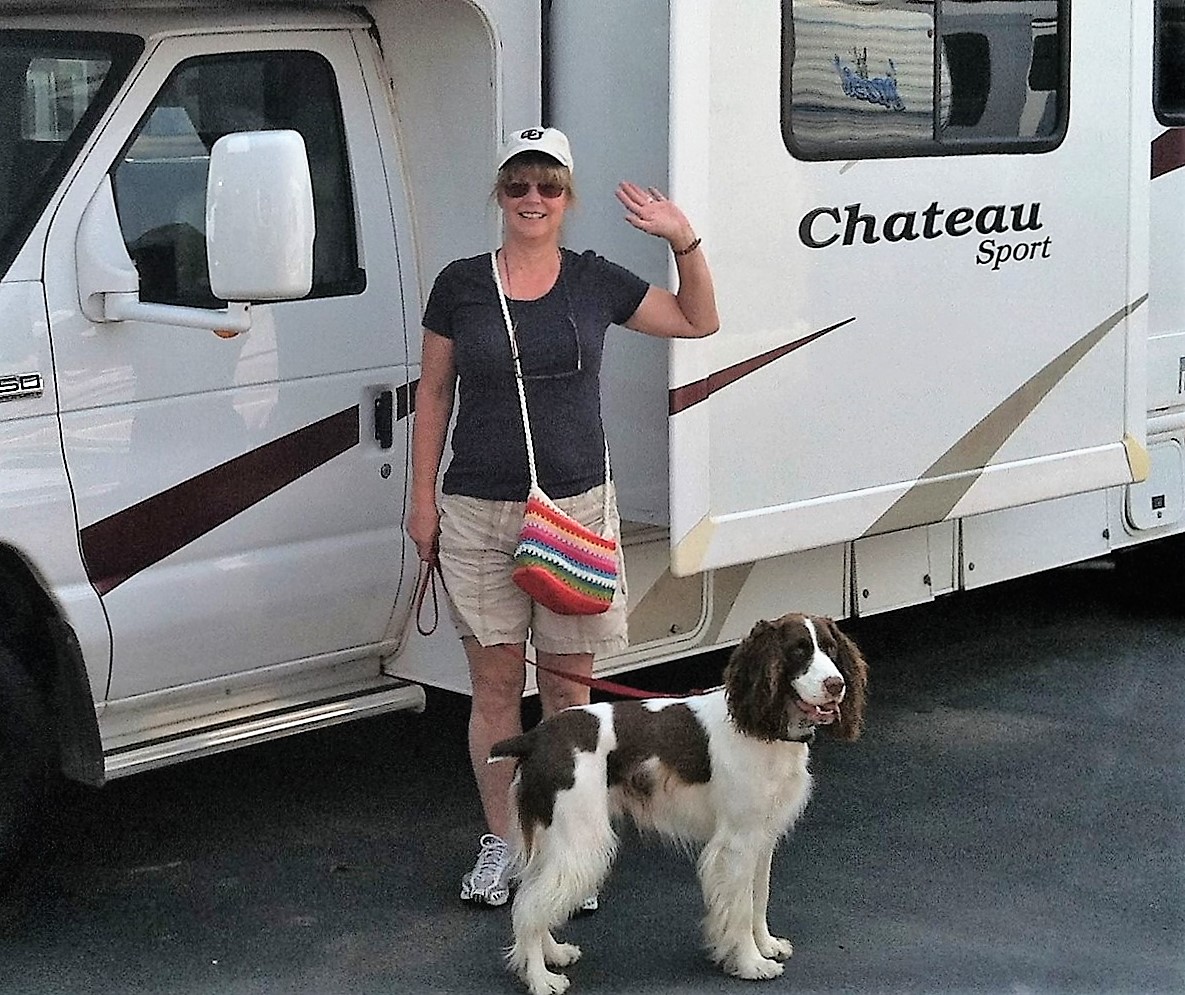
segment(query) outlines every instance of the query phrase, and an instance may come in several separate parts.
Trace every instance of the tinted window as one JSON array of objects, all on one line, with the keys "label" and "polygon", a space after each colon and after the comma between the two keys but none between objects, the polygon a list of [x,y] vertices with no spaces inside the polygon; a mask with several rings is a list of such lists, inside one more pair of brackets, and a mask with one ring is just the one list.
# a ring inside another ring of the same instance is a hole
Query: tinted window
[{"label": "tinted window", "polygon": [[1068,0],[783,0],[783,133],[790,152],[805,159],[845,159],[897,155],[1043,151],[1056,146],[1065,130],[1068,104]]},{"label": "tinted window", "polygon": [[316,53],[275,51],[200,58],[182,63],[171,75],[112,174],[122,233],[141,278],[141,300],[206,307],[220,305],[210,292],[205,235],[206,183],[210,151],[218,138],[235,131],[294,129],[304,138],[312,174],[316,227],[312,297],[359,292],[364,282],[358,263],[352,194],[339,99],[331,65]]},{"label": "tinted window", "polygon": [[1154,88],[1154,108],[1161,123],[1171,126],[1185,126],[1185,0],[1157,0],[1156,8]]},{"label": "tinted window", "polygon": [[131,67],[143,44],[139,38],[98,34],[27,31],[0,31],[0,275],[7,269],[63,175]]}]

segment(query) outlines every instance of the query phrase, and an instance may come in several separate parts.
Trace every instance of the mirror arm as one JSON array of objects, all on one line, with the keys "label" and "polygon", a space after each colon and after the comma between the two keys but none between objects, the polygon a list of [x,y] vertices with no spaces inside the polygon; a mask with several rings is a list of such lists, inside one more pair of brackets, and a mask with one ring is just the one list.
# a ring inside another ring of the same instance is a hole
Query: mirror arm
[{"label": "mirror arm", "polygon": [[218,331],[245,332],[252,326],[248,303],[230,303],[225,310],[220,310],[142,302],[139,298],[139,275],[124,244],[115,207],[110,177],[105,175],[82,216],[76,242],[76,264],[79,276],[80,310],[93,322],[141,321]]},{"label": "mirror arm", "polygon": [[138,293],[109,292],[102,295],[104,316],[106,321],[141,321],[220,331],[247,332],[251,327],[250,305],[246,303],[229,303],[225,310],[204,309],[144,302],[140,301]]}]

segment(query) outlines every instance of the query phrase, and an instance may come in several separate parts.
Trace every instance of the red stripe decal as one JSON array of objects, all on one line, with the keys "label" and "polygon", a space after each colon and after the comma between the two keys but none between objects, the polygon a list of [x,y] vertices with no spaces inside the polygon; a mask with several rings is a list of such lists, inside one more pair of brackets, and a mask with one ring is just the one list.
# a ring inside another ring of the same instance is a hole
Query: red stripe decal
[{"label": "red stripe decal", "polygon": [[354,406],[307,426],[202,473],[80,530],[80,541],[88,575],[99,595],[106,594],[130,577],[175,552],[360,442],[360,410]]},{"label": "red stripe decal", "polygon": [[787,344],[719,371],[702,380],[671,389],[669,393],[669,415],[673,415],[706,399],[713,393],[755,371],[812,342],[830,332],[856,320],[852,317]]},{"label": "red stripe decal", "polygon": [[1151,148],[1151,178],[1155,179],[1185,165],[1185,128],[1176,128],[1165,132],[1153,140]]}]

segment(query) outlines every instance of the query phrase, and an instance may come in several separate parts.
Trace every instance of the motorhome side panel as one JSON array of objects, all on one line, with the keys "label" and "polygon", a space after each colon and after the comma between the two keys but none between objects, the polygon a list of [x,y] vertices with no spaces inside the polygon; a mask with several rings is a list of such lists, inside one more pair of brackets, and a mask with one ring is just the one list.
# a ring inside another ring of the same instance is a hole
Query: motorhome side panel
[{"label": "motorhome side panel", "polygon": [[[711,9],[711,119],[685,122],[691,136],[710,135],[710,197],[687,207],[707,214],[724,324],[721,334],[703,342],[675,343],[675,368],[685,380],[672,389],[672,472],[691,467],[688,493],[673,494],[672,545],[679,572],[882,532],[1133,479],[1128,436],[1140,440],[1125,407],[1132,310],[1127,278],[1130,172],[1128,104],[1108,97],[1130,85],[1128,16],[1097,0],[1074,5],[1072,58],[1068,58],[1068,5],[1049,2],[1000,3],[987,12],[949,2],[941,23],[913,4],[861,5],[832,0],[795,0],[742,19]],[[987,92],[960,90],[968,36],[993,81]],[[707,491],[696,492],[704,464],[710,476]]]}]

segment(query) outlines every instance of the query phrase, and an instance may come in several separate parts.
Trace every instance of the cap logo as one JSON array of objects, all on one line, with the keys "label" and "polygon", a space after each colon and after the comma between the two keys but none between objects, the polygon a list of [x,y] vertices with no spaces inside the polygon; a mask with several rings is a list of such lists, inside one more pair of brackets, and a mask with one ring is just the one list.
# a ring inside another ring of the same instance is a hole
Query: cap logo
[{"label": "cap logo", "polygon": [[522,140],[532,141],[536,141],[544,137],[544,132],[538,129],[527,129],[521,132],[520,136]]}]

